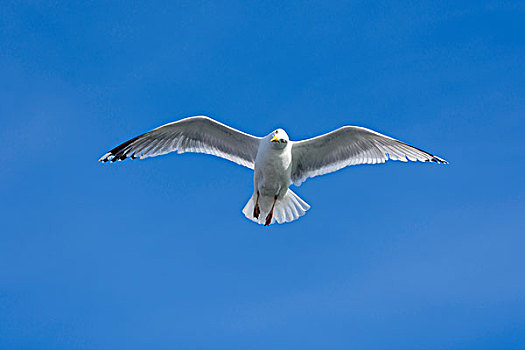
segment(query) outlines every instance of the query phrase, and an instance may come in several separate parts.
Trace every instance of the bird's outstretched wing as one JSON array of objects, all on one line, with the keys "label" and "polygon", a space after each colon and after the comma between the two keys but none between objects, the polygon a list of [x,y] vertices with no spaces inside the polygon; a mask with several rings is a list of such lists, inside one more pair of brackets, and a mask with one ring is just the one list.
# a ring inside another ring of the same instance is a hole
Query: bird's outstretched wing
[{"label": "bird's outstretched wing", "polygon": [[221,157],[247,167],[253,170],[260,138],[244,133],[204,116],[195,116],[166,124],[134,138],[116,147],[101,157],[98,161],[107,162],[120,161],[128,158],[146,158],[165,154],[175,151],[179,153],[189,152],[204,153]]},{"label": "bird's outstretched wing", "polygon": [[292,143],[292,182],[298,186],[308,178],[333,172],[350,165],[383,163],[388,159],[404,161],[430,161],[438,163],[447,163],[445,160],[397,140],[366,128],[354,126],[345,126],[329,133],[313,138]]}]

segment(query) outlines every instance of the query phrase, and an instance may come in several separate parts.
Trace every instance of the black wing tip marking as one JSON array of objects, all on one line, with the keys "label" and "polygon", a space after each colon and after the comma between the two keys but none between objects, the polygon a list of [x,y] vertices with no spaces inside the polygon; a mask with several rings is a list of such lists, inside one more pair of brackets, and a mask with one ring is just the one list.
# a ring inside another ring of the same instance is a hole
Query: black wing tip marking
[{"label": "black wing tip marking", "polygon": [[113,163],[117,161],[121,161],[126,159],[128,158],[132,159],[136,159],[138,157],[134,154],[130,156],[129,157],[122,152],[123,153],[114,153],[110,151],[99,159],[100,162],[104,163],[108,162]]},{"label": "black wing tip marking", "polygon": [[[120,161],[124,160],[129,157],[126,155],[127,151],[127,146],[128,146],[141,137],[145,134],[138,136],[127,141],[116,147],[105,154],[98,160],[103,163],[109,162],[113,163],[116,161]],[[138,158],[137,157],[134,151],[129,158],[134,159]]]},{"label": "black wing tip marking", "polygon": [[395,140],[398,142],[405,145],[413,148],[429,156],[431,158],[424,161],[427,162],[434,162],[438,164],[448,164],[449,162],[443,159],[433,155],[421,149],[408,144],[398,140]]},{"label": "black wing tip marking", "polygon": [[[112,151],[111,151],[107,153],[98,160],[103,163],[104,163],[108,162],[113,163],[117,161],[121,161],[127,158],[128,158],[124,153],[116,153]],[[132,156],[133,157],[129,157],[129,158],[133,159],[137,158]]]},{"label": "black wing tip marking", "polygon": [[[114,162],[123,160],[127,158],[126,156],[122,157],[123,156],[118,156],[110,152],[109,152],[101,158],[98,160],[102,163],[106,163],[108,162],[112,163]],[[133,159],[135,158],[129,157]]]},{"label": "black wing tip marking", "polygon": [[440,164],[448,164],[449,162],[443,159],[436,156],[430,155],[433,157],[430,159],[426,161],[429,161],[434,162]]}]

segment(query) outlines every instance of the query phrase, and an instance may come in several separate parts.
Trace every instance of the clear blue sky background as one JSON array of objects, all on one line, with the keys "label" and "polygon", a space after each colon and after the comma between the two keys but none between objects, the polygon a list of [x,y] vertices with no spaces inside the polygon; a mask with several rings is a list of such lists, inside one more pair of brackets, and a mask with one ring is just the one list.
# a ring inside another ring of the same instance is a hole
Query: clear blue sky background
[{"label": "clear blue sky background", "polygon": [[[0,349],[525,349],[525,221],[524,217],[525,9],[524,1],[453,1],[331,2],[203,2],[106,2],[2,1],[0,5],[0,147],[3,156],[0,171]],[[291,224],[263,228],[247,220],[240,211],[252,193],[252,171],[224,160],[204,155],[176,155],[104,165],[96,160],[115,145],[163,123],[202,113],[254,135],[265,135],[274,128],[283,126],[294,140],[315,136],[344,125],[360,125],[391,135],[451,161],[449,165],[391,162],[378,166],[358,166],[309,181],[294,190],[313,207],[306,216]]]}]

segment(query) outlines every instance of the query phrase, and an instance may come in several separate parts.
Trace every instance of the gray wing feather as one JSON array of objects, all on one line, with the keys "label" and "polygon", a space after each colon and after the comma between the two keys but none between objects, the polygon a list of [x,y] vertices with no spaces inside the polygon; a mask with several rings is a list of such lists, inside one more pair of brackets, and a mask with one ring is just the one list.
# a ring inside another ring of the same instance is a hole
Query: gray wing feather
[{"label": "gray wing feather", "polygon": [[346,126],[329,133],[313,138],[292,143],[292,182],[298,186],[308,178],[330,173],[351,165],[384,163],[389,159],[403,161],[415,161],[443,163],[447,163],[445,160],[402,142],[369,129],[355,126]]},{"label": "gray wing feather", "polygon": [[116,147],[101,157],[99,161],[105,162],[109,161],[113,162],[123,160],[127,158],[146,158],[165,154],[176,151],[179,153],[190,152],[210,154],[226,159],[247,167],[253,170],[260,138],[244,133],[204,116],[196,116],[187,118],[161,126],[146,133],[138,136]]}]

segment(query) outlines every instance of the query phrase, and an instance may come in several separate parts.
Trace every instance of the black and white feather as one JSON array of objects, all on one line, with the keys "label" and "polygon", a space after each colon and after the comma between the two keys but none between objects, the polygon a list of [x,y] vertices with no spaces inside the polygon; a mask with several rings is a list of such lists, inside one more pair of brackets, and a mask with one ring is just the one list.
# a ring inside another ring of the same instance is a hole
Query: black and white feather
[{"label": "black and white feather", "polygon": [[299,185],[308,178],[330,173],[350,165],[383,163],[389,159],[403,161],[415,161],[443,163],[447,163],[445,160],[402,142],[369,129],[355,126],[345,126],[329,133],[309,139],[292,143],[292,153],[293,165],[291,179],[295,185]]},{"label": "black and white feather", "polygon": [[187,118],[161,126],[121,144],[102,156],[98,161],[107,162],[119,161],[129,158],[134,159],[152,157],[176,151],[179,153],[192,152],[209,154],[221,157],[247,167],[253,170],[259,144],[260,138],[253,136],[230,127],[205,116],[196,116]]}]

